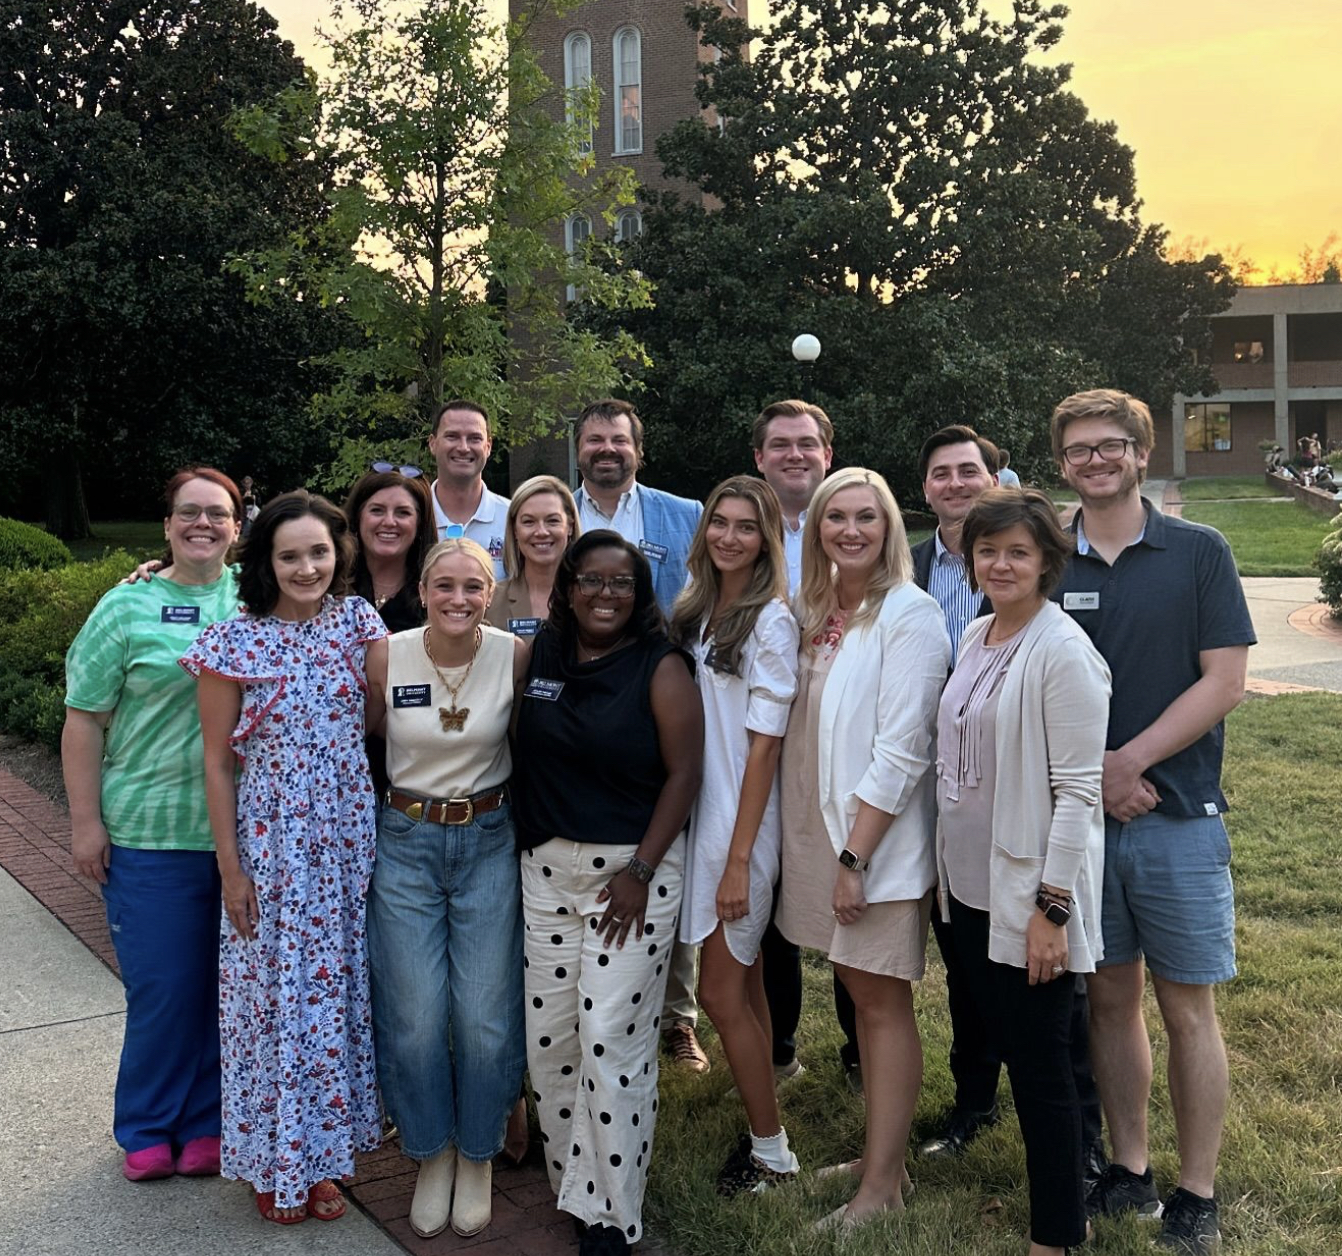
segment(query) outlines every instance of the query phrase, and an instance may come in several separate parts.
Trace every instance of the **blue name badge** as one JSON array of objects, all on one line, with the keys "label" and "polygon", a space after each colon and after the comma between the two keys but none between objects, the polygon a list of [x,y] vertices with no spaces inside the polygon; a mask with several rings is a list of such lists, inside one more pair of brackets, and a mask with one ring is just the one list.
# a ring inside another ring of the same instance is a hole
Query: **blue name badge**
[{"label": "blue name badge", "polygon": [[564,686],[564,682],[541,679],[534,679],[528,685],[524,692],[524,696],[536,698],[547,701],[557,701]]},{"label": "blue name badge", "polygon": [[536,635],[542,622],[542,618],[532,617],[530,618],[509,618],[507,622],[509,632],[517,636],[528,637]]},{"label": "blue name badge", "polygon": [[200,623],[200,608],[196,606],[162,606],[161,611],[161,622],[165,624],[194,625]]},{"label": "blue name badge", "polygon": [[639,543],[639,550],[650,559],[655,559],[659,561],[666,561],[668,554],[668,547],[642,539]]},{"label": "blue name badge", "polygon": [[427,684],[393,686],[393,708],[405,708],[426,707],[431,705],[431,686]]}]

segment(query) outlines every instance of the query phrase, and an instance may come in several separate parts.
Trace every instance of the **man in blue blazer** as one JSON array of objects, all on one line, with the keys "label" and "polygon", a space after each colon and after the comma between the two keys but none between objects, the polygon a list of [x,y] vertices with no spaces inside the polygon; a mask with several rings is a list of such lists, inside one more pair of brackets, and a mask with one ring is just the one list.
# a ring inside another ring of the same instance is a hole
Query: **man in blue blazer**
[{"label": "man in blue blazer", "polygon": [[[651,564],[656,600],[667,615],[686,581],[688,552],[703,508],[701,503],[638,484],[636,477],[643,460],[643,424],[629,401],[605,399],[586,406],[578,417],[574,431],[577,464],[583,481],[575,496],[582,530],[612,529],[639,548]],[[673,1062],[695,1072],[707,1072],[710,1063],[695,1036],[698,1010],[695,989],[697,947],[677,942],[672,952],[661,1026],[665,1046]]]}]

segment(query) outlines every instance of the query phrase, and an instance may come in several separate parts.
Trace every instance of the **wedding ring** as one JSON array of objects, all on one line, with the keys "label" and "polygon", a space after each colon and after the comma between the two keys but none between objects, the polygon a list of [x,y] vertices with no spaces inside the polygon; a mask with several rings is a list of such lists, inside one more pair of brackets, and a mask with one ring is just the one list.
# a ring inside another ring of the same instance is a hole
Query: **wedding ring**
[{"label": "wedding ring", "polygon": [[1056,976],[1066,971],[1065,966],[1054,966],[1052,969],[1052,974]]}]

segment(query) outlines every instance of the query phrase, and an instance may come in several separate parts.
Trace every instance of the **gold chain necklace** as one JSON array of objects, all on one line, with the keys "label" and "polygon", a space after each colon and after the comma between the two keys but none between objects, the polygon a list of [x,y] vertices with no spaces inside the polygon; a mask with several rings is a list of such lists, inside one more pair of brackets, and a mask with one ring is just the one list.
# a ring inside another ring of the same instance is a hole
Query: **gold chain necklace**
[{"label": "gold chain necklace", "polygon": [[457,697],[468,679],[482,642],[482,632],[478,624],[475,630],[474,647],[464,674],[454,687],[448,682],[432,653],[429,627],[424,628],[423,643],[424,650],[440,682],[449,694],[451,701],[451,710],[439,706],[438,713],[443,731],[464,731],[464,725],[471,709],[467,707],[458,710]]}]

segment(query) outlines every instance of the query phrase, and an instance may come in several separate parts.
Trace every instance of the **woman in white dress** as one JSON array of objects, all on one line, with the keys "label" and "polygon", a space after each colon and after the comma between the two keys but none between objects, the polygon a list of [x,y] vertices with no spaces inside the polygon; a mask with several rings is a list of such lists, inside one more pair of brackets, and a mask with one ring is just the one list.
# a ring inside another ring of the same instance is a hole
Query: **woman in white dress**
[{"label": "woman in white dress", "polygon": [[751,1126],[719,1174],[718,1189],[725,1196],[795,1176],[799,1167],[780,1122],[772,1066],[770,1023],[759,956],[761,939],[770,918],[781,840],[777,771],[780,749],[796,687],[799,632],[786,603],[787,573],[779,502],[767,482],[743,475],[726,480],[709,495],[686,561],[690,580],[673,608],[671,638],[693,655],[706,718],[703,781],[691,820],[679,937],[682,942],[702,946],[699,999],[719,1034]]}]

